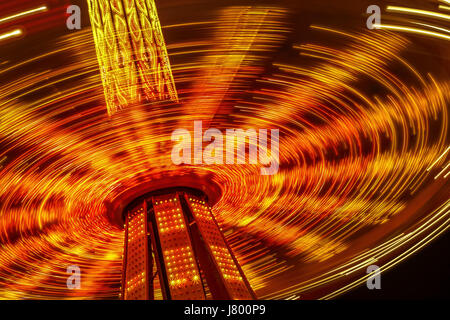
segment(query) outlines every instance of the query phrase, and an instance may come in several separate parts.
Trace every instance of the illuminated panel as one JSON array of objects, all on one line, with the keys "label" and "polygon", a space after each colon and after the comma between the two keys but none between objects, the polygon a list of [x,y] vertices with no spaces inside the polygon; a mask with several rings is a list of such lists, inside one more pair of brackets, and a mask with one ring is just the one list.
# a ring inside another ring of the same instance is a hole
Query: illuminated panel
[{"label": "illuminated panel", "polygon": [[148,255],[147,226],[147,215],[143,205],[142,205],[128,212],[126,220],[126,248],[125,277],[123,285],[124,289],[123,293],[125,300],[148,300],[148,271],[147,273]]},{"label": "illuminated panel", "polygon": [[111,115],[128,105],[149,101],[156,101],[169,99],[177,101],[178,100],[167,52],[155,6],[154,0],[88,0],[90,17],[108,112]]},{"label": "illuminated panel", "polygon": [[238,267],[237,266],[227,246],[219,228],[213,217],[212,213],[204,200],[190,196],[186,196],[188,203],[196,221],[203,238],[207,244],[213,256],[216,263],[221,271],[221,275],[230,294],[235,299],[253,299],[251,294]]},{"label": "illuminated panel", "polygon": [[177,300],[205,299],[205,295],[198,268],[182,209],[177,194],[171,195],[155,197],[152,200],[154,208],[156,222],[163,255],[163,263],[167,271],[170,293],[172,299]]}]

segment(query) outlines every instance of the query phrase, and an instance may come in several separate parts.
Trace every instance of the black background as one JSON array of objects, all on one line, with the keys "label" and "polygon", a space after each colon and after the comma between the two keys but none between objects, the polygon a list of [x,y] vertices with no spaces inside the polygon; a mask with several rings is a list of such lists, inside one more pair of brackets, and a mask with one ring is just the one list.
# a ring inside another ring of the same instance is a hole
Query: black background
[{"label": "black background", "polygon": [[446,233],[418,252],[392,269],[386,272],[381,274],[381,290],[368,290],[365,284],[341,296],[340,300],[359,299],[369,300],[378,299],[450,299],[450,278],[449,274],[450,266],[450,233],[448,230]]}]

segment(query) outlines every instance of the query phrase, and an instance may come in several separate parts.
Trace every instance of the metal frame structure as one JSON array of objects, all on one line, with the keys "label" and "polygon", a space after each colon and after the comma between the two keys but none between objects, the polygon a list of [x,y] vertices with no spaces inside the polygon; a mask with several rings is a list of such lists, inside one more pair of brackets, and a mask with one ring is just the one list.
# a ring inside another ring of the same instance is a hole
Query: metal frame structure
[{"label": "metal frame structure", "polygon": [[155,279],[159,282],[162,298],[170,300],[193,300],[216,299],[224,300],[237,299],[257,299],[240,266],[227,243],[208,205],[206,196],[199,191],[193,190],[171,190],[159,191],[140,198],[132,203],[125,211],[125,240],[124,263],[122,287],[122,298],[126,300],[131,299],[142,300],[155,299]]}]

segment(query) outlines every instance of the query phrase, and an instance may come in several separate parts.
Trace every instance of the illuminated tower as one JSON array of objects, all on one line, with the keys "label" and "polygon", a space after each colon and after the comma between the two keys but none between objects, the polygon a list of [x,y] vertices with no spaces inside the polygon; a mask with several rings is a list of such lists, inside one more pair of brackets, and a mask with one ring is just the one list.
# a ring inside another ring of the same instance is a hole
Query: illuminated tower
[{"label": "illuminated tower", "polygon": [[[193,189],[177,187],[170,189],[165,188],[138,196],[123,210],[119,210],[121,216],[119,220],[124,222],[125,236],[121,299],[254,299],[255,296],[238,263],[231,251],[208,205],[208,198],[203,192]],[[178,99],[154,0],[88,0],[90,17],[109,116],[130,105],[140,105],[146,102]]]},{"label": "illuminated tower", "polygon": [[108,112],[111,115],[128,105],[137,104],[148,101],[172,100],[177,101],[177,95],[166,48],[155,6],[154,0],[88,0],[90,18],[107,106]]},{"label": "illuminated tower", "polygon": [[137,199],[125,211],[125,244],[122,295],[123,299],[155,299],[155,293],[164,299],[194,299],[198,300],[207,299],[255,299],[254,294],[241,269],[236,259],[232,253],[208,205],[206,196],[197,190],[177,188],[153,192]]}]

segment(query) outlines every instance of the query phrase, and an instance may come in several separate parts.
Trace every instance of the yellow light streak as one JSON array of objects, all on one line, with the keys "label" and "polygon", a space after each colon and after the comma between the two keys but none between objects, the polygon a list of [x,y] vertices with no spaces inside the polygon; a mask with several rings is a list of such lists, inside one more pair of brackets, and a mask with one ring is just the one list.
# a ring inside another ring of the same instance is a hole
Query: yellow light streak
[{"label": "yellow light streak", "polygon": [[427,171],[431,170],[431,168],[433,168],[436,163],[439,162],[440,158],[441,160],[443,156],[447,154],[447,153],[450,149],[450,147],[448,147],[432,164],[428,169],[427,167]]},{"label": "yellow light streak", "polygon": [[0,18],[0,23],[3,23],[7,21],[14,20],[14,19],[26,16],[35,14],[40,12],[44,12],[48,10],[49,9],[45,6],[42,6],[37,8],[22,12],[9,16],[2,18]]},{"label": "yellow light streak", "polygon": [[419,34],[426,35],[430,36],[447,40],[450,40],[450,36],[440,33],[425,30],[416,28],[393,25],[375,24],[374,23],[374,27],[381,29],[386,29],[391,30],[402,31],[406,32]]},{"label": "yellow light streak", "polygon": [[0,41],[3,40],[10,38],[17,37],[23,34],[21,29],[17,29],[3,34],[0,34]]},{"label": "yellow light streak", "polygon": [[[450,161],[445,167],[445,168],[438,173],[438,175],[436,175],[434,179],[437,179],[441,174],[445,172],[450,165]],[[445,176],[444,177],[445,179]]]},{"label": "yellow light streak", "polygon": [[446,20],[450,20],[450,15],[443,14],[431,11],[424,10],[411,8],[403,7],[391,6],[387,6],[387,11],[399,12],[403,12],[411,14],[415,14],[419,15],[432,17]]},{"label": "yellow light streak", "polygon": [[448,33],[450,33],[450,30],[448,29],[443,28],[432,25],[416,22],[413,22],[413,23],[424,26],[430,28],[442,31]]}]

